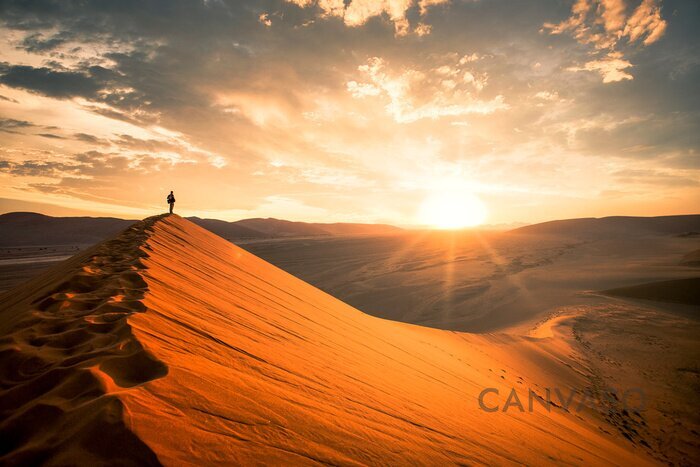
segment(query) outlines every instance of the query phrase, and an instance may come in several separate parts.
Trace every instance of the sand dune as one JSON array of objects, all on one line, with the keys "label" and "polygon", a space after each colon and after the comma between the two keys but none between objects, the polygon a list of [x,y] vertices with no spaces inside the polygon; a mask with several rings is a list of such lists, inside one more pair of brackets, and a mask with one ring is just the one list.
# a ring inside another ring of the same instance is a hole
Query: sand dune
[{"label": "sand dune", "polygon": [[620,236],[633,237],[654,234],[667,234],[682,235],[700,231],[700,215],[683,215],[648,217],[614,216],[599,218],[589,218],[571,219],[550,221],[522,227],[513,230],[512,233],[525,234],[536,234],[563,235],[586,238],[616,237]]},{"label": "sand dune", "polygon": [[[505,334],[474,335],[431,329],[368,316],[176,215],[139,222],[114,239],[88,250],[2,297],[0,308],[1,389],[0,394],[0,462],[8,464],[33,463],[112,462],[168,465],[254,462],[356,464],[540,464],[553,461],[572,464],[645,464],[657,462],[634,432],[623,433],[610,421],[620,410],[611,404],[600,410],[555,407],[549,412],[535,404],[548,388],[583,388],[591,385],[589,361],[579,353],[564,324],[550,325],[542,336],[519,337]],[[488,404],[503,407],[513,387],[527,405],[528,388],[536,395],[534,412],[514,410],[489,412],[479,409],[478,395],[485,388],[494,388]]]}]

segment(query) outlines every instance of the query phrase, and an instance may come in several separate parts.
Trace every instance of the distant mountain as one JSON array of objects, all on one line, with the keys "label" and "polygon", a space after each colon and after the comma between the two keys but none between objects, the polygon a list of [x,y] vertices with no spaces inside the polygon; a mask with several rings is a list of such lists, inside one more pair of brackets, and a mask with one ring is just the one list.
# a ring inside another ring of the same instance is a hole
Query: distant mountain
[{"label": "distant mountain", "polygon": [[616,216],[599,218],[584,218],[553,221],[530,225],[509,231],[517,234],[562,235],[580,237],[596,237],[630,235],[645,235],[649,234],[666,235],[680,235],[690,232],[700,230],[700,215],[679,215],[675,216],[639,217]]},{"label": "distant mountain", "polygon": [[[136,221],[115,218],[87,217],[55,217],[29,212],[15,212],[0,215],[0,247],[51,245],[92,245],[117,234]],[[368,234],[376,235],[401,231],[396,227],[379,224],[346,224],[342,223],[328,224],[294,222],[270,218],[257,218],[230,222],[214,219],[203,219],[196,217],[189,217],[192,222],[228,240],[287,237]]]},{"label": "distant mountain", "polygon": [[136,221],[107,217],[102,218],[86,217],[53,217],[30,212],[14,212],[0,215],[0,247],[17,246],[62,245],[89,245],[97,243],[117,234]]},{"label": "distant mountain", "polygon": [[263,233],[268,236],[273,237],[304,236],[329,235],[329,232],[321,228],[316,225],[302,222],[295,222],[270,218],[251,218],[233,222],[233,224],[251,229]]},{"label": "distant mountain", "polygon": [[336,223],[313,223],[295,222],[270,218],[255,218],[237,221],[233,223],[242,226],[277,237],[284,236],[304,236],[327,235],[345,235],[372,234],[374,235],[399,232],[403,229],[394,226],[383,224]]},{"label": "distant mountain", "polygon": [[216,219],[203,219],[196,217],[188,217],[187,219],[200,226],[214,233],[219,236],[228,240],[243,238],[259,238],[268,236],[264,233],[247,227],[234,222],[230,222]]}]

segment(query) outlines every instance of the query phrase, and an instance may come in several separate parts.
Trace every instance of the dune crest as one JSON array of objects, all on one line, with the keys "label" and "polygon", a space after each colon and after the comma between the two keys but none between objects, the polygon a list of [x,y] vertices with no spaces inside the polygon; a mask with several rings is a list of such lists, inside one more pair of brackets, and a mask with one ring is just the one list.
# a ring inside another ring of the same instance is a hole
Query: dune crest
[{"label": "dune crest", "polygon": [[[177,215],[147,219],[2,298],[2,378],[0,435],[9,441],[0,454],[0,461],[11,463],[39,462],[50,458],[53,462],[104,460],[173,464],[250,462],[356,464],[535,464],[555,461],[576,464],[649,464],[655,462],[635,440],[627,441],[598,413],[554,405],[552,409],[504,410],[509,393],[517,390],[527,408],[528,391],[541,401],[549,388],[581,388],[590,384],[587,363],[561,335],[561,327],[553,326],[540,338],[499,334],[479,335],[442,331],[368,316]],[[479,408],[479,393],[491,388],[488,404],[499,408],[492,412]]]}]

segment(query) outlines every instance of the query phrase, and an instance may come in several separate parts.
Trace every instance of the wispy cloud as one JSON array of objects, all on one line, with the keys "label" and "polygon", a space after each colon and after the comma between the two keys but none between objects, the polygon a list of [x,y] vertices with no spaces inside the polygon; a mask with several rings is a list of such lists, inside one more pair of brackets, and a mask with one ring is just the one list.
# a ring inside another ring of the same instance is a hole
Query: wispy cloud
[{"label": "wispy cloud", "polygon": [[667,23],[661,16],[661,9],[656,0],[643,0],[636,8],[631,15],[627,15],[628,7],[624,0],[576,0],[572,7],[570,17],[559,23],[544,23],[542,31],[551,34],[559,34],[570,33],[579,43],[593,47],[591,54],[596,57],[581,66],[570,66],[568,71],[597,71],[603,78],[603,83],[608,83],[633,79],[633,75],[623,70],[632,66],[620,49],[624,46],[641,42],[644,47],[660,40],[666,29]]}]

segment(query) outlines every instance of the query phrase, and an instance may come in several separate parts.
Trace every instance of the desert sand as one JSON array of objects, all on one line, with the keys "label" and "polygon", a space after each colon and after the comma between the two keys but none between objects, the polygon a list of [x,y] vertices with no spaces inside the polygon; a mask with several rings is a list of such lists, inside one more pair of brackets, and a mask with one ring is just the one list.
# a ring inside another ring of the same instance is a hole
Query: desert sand
[{"label": "desert sand", "polygon": [[[631,331],[653,335],[643,321],[665,316],[667,322],[659,322],[655,343],[663,346],[671,328],[695,351],[695,318],[642,305],[648,316],[636,316],[637,306],[613,297],[634,319],[608,308],[561,308],[521,332],[472,334],[424,327],[370,316],[180,217],[171,215],[141,221],[121,234],[70,259],[1,297],[0,314],[0,416],[1,462],[7,464],[47,463],[53,464],[106,462],[165,465],[264,462],[311,464],[540,464],[544,463],[642,465],[670,462],[691,463],[695,457],[692,420],[678,400],[669,405],[681,415],[685,437],[667,449],[659,448],[657,417],[664,417],[664,409],[655,408],[652,417],[626,409],[611,396],[601,405],[580,410],[557,399],[550,412],[538,404],[549,389],[590,389],[605,394],[613,366],[629,356],[617,346],[606,354],[597,350],[611,343],[597,327],[604,326],[590,313],[613,314],[621,329],[606,329],[606,333]],[[638,376],[635,366],[612,376],[624,384]],[[524,412],[506,403],[513,388],[525,405]],[[666,363],[668,372],[695,355],[685,353]],[[493,412],[479,408],[479,394],[490,388],[487,405],[499,409]],[[655,373],[661,393],[665,375]],[[533,395],[533,411],[527,410],[529,390]]]}]

